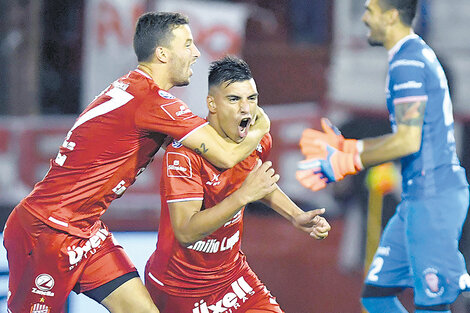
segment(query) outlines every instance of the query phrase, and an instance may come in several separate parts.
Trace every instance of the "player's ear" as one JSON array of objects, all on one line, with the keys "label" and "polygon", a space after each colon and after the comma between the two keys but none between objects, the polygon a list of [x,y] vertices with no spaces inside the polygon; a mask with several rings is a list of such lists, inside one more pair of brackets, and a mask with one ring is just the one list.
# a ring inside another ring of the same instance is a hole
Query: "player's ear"
[{"label": "player's ear", "polygon": [[401,22],[398,10],[393,8],[393,9],[388,10],[386,13],[387,22],[390,24],[394,24],[398,22]]},{"label": "player's ear", "polygon": [[168,61],[168,50],[163,47],[160,46],[155,49],[155,58],[161,62],[162,63],[167,63]]},{"label": "player's ear", "polygon": [[210,113],[216,113],[216,104],[214,100],[214,97],[210,95],[209,94],[206,98],[206,101],[208,109]]}]

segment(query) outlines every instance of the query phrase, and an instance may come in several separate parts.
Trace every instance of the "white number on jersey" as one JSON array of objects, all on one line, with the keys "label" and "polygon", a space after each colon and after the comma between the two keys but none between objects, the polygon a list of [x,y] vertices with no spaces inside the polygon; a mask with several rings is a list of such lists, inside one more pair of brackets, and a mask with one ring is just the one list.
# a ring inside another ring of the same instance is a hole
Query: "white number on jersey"
[{"label": "white number on jersey", "polygon": [[[134,96],[123,90],[119,88],[113,87],[105,93],[107,95],[111,97],[111,99],[95,107],[84,114],[77,120],[67,135],[62,146],[70,150],[74,150],[76,143],[69,141],[73,131],[78,127],[89,120],[112,111],[124,105],[134,98]],[[62,154],[59,152],[55,160],[58,165],[63,166],[68,156]]]},{"label": "white number on jersey", "polygon": [[375,257],[371,265],[371,268],[367,277],[368,280],[376,282],[378,279],[379,278],[377,274],[381,271],[384,261],[382,257]]}]

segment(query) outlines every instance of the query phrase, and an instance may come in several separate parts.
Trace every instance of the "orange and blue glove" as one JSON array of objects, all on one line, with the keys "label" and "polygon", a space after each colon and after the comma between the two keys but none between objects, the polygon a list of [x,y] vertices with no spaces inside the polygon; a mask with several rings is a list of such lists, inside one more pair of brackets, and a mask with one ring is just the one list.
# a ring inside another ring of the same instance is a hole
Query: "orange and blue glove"
[{"label": "orange and blue glove", "polygon": [[322,147],[317,147],[319,146],[315,144],[315,140],[320,140],[326,143],[330,146],[340,151],[353,154],[357,153],[357,139],[345,139],[342,135],[339,129],[335,126],[326,118],[322,118],[321,121],[322,131],[313,129],[305,129],[303,133],[299,143],[301,150],[302,154],[306,156],[314,156],[321,155],[322,151]]},{"label": "orange and blue glove", "polygon": [[363,169],[363,167],[358,153],[346,153],[338,150],[324,142],[318,139],[312,141],[312,144],[317,148],[315,155],[306,157],[308,159],[298,162],[298,169],[296,172],[296,178],[303,186],[314,191],[322,189],[329,183],[341,180],[347,175],[352,175]]}]

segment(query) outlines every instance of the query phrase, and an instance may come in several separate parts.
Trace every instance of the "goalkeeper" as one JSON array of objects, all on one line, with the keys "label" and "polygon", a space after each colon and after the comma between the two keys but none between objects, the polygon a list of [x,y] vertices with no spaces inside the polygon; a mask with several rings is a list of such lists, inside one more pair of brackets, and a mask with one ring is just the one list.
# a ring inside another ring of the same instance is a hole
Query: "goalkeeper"
[{"label": "goalkeeper", "polygon": [[363,21],[370,30],[368,40],[371,45],[382,45],[388,50],[389,66],[386,89],[388,110],[393,132],[386,135],[359,140],[345,139],[327,119],[321,120],[322,130],[305,129],[300,142],[301,149],[306,159],[300,162],[296,176],[302,185],[314,191],[324,188],[329,183],[341,180],[347,175],[352,175],[368,167],[397,159],[401,160],[402,188],[402,198],[393,217],[388,222],[366,278],[361,300],[364,306],[370,313],[381,312],[407,312],[396,296],[406,287],[413,287],[416,312],[450,312],[450,307],[461,291],[470,287],[470,277],[467,273],[464,259],[457,246],[468,210],[469,194],[465,171],[460,165],[456,152],[452,108],[447,81],[443,70],[433,51],[413,30],[410,25],[415,15],[417,1],[367,0]]}]

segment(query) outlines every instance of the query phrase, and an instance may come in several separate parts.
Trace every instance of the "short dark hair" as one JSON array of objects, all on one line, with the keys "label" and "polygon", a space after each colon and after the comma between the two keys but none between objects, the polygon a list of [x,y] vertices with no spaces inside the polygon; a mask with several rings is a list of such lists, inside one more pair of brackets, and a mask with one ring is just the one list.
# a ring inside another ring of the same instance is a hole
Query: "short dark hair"
[{"label": "short dark hair", "polygon": [[227,81],[229,86],[231,83],[249,80],[253,78],[251,71],[247,63],[243,60],[235,56],[228,55],[223,58],[215,61],[210,64],[208,81],[209,83],[209,89],[213,86],[218,86]]},{"label": "short dark hair", "polygon": [[150,61],[154,53],[157,46],[168,46],[172,35],[171,33],[173,29],[181,25],[189,24],[188,17],[180,13],[168,12],[149,12],[141,15],[137,22],[133,42],[134,50],[137,56],[138,62]]},{"label": "short dark hair", "polygon": [[411,26],[416,14],[417,10],[417,4],[418,0],[379,0],[381,7],[386,10],[394,8],[398,10],[401,21],[406,25]]}]

